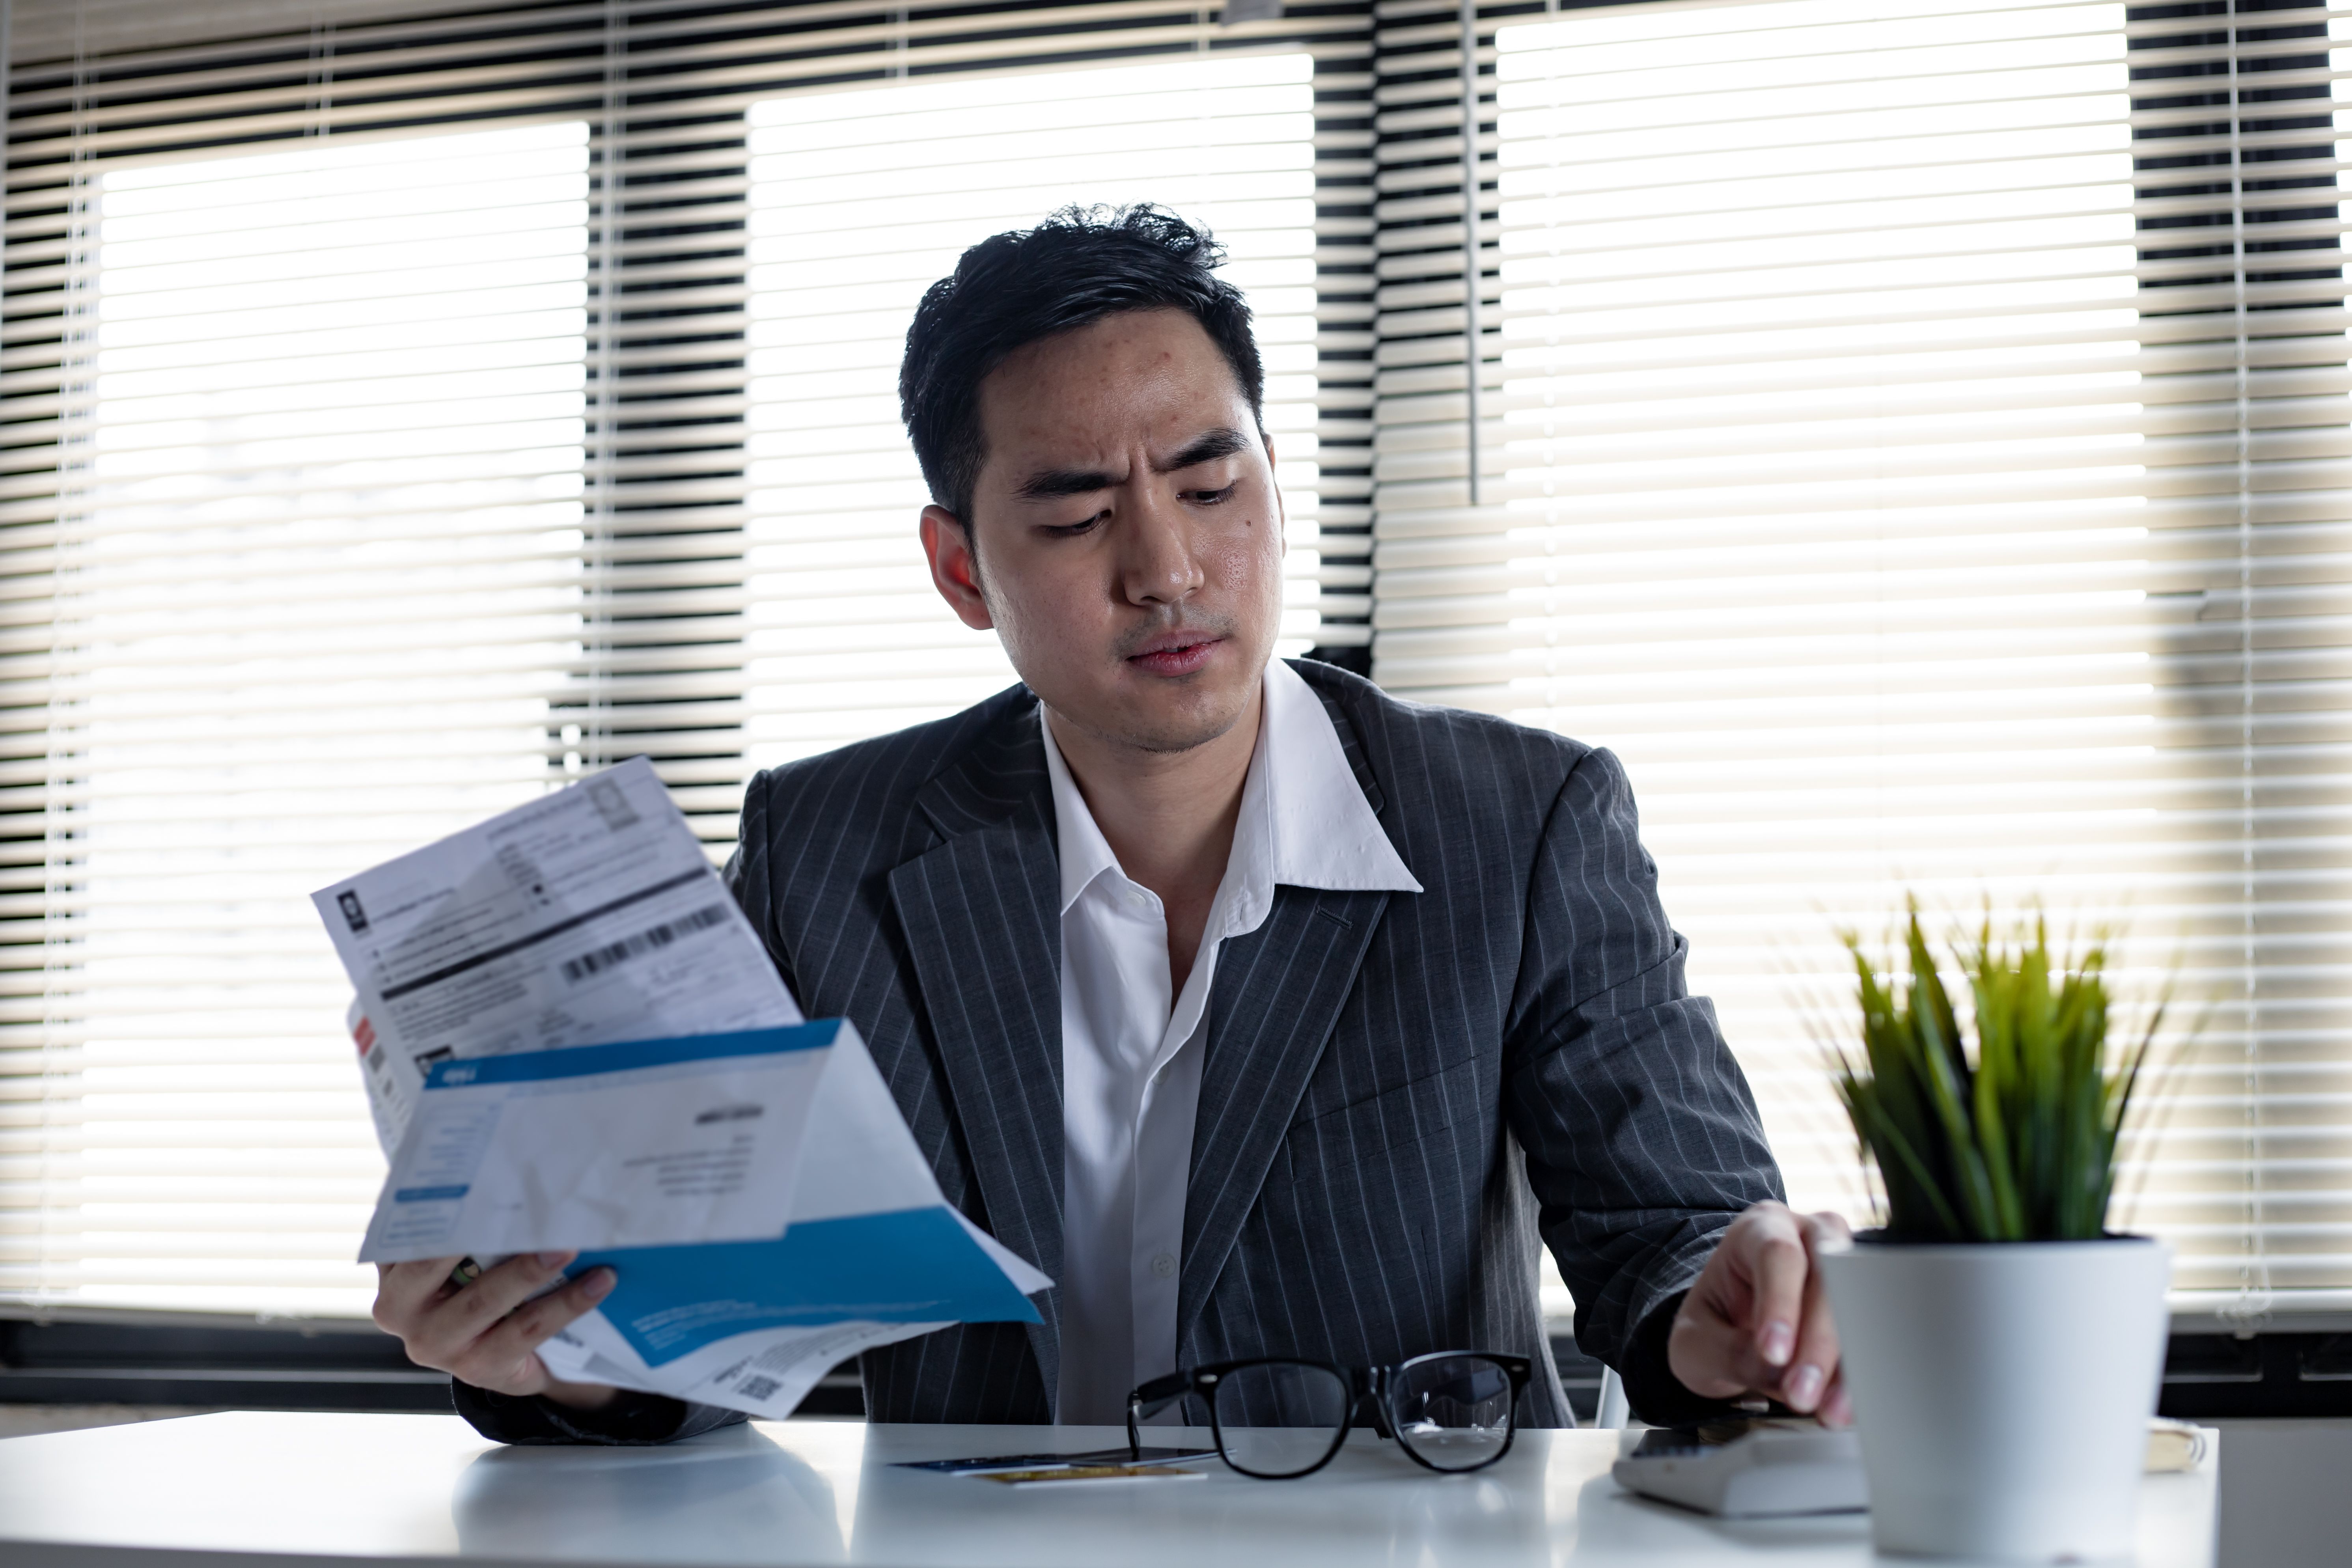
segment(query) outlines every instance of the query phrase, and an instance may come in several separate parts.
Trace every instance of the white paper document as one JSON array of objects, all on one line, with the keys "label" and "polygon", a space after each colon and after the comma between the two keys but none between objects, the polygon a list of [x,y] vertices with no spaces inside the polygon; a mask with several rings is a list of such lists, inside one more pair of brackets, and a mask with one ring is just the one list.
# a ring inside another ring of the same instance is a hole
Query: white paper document
[{"label": "white paper document", "polygon": [[355,997],[346,1011],[346,1027],[356,1048],[362,1077],[379,1143],[388,1159],[398,1147],[422,1080],[422,1070],[412,1058],[387,1046],[363,1014],[362,1003]]},{"label": "white paper document", "polygon": [[619,1281],[605,1300],[541,1352],[553,1373],[782,1416],[846,1356],[961,1321],[1038,1321],[1026,1297],[1052,1282],[949,1206],[856,1030],[841,1019],[803,1026],[798,1006],[649,765],[640,758],[321,891],[313,899],[359,993],[347,1019],[391,1169],[361,1254],[378,1262],[547,1249],[579,1250],[570,1273],[611,1266]]},{"label": "white paper document", "polygon": [[800,1011],[649,763],[640,757],[321,890],[312,900],[359,994],[359,1009],[379,1045],[420,1074],[443,1058],[775,1026],[802,1021]]}]

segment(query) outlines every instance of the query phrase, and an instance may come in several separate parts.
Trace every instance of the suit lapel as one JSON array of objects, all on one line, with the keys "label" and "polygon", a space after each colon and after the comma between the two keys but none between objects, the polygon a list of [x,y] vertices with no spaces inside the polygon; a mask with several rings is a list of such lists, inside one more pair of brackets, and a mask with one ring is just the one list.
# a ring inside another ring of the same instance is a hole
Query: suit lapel
[{"label": "suit lapel", "polygon": [[1383,891],[1331,891],[1283,886],[1265,923],[1249,935],[1227,940],[1218,957],[1187,1196],[1177,1328],[1180,1356],[1269,1172],[1288,1124],[1349,994],[1390,894]]},{"label": "suit lapel", "polygon": [[1386,801],[1350,718],[1336,696],[1326,689],[1314,661],[1294,660],[1292,664],[1314,692],[1331,722],[1351,772],[1375,816],[1384,816]]},{"label": "suit lapel", "polygon": [[[998,1239],[1058,1280],[1063,1266],[1062,1196],[1064,1155],[1057,843],[1034,703],[1018,708],[918,795],[917,803],[947,841],[891,871],[889,883],[991,1228]],[[1058,1289],[1039,1299],[1044,1323],[1029,1328],[1052,1409],[1058,1382]]]}]

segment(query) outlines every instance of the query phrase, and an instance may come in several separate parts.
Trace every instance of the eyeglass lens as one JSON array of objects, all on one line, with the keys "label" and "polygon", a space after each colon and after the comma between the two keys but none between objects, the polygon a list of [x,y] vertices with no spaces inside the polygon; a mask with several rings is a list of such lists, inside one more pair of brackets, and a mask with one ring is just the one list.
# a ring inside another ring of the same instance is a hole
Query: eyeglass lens
[{"label": "eyeglass lens", "polygon": [[1406,1366],[1391,1383],[1390,1396],[1391,1416],[1399,1440],[1429,1463],[1441,1469],[1470,1469],[1492,1461],[1511,1439],[1513,1389],[1510,1374],[1501,1364],[1480,1356],[1438,1356]]},{"label": "eyeglass lens", "polygon": [[1320,1465],[1345,1433],[1353,1405],[1349,1383],[1330,1369],[1307,1363],[1277,1362],[1252,1365],[1223,1373],[1213,1390],[1216,1426],[1225,1459],[1237,1469],[1265,1479],[1300,1475]]}]

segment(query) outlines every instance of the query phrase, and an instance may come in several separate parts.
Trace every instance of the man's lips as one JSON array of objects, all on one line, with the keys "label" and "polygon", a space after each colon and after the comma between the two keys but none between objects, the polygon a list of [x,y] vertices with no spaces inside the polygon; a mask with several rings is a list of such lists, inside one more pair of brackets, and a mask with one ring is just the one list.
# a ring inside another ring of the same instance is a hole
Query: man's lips
[{"label": "man's lips", "polygon": [[1188,675],[1203,668],[1223,638],[1216,637],[1202,637],[1196,639],[1170,643],[1130,657],[1126,661],[1131,666],[1153,676],[1172,677]]}]

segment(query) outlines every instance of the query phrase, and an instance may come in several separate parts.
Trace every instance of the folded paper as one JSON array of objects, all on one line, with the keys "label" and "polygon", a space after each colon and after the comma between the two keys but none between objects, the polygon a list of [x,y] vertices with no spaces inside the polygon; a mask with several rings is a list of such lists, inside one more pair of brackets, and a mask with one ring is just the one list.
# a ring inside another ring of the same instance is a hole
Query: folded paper
[{"label": "folded paper", "polygon": [[803,1025],[800,1008],[649,764],[638,758],[319,892],[314,900],[359,994],[346,1017],[390,1171],[362,1249],[371,1262],[577,1249],[571,1273],[606,1264],[619,1276],[613,1294],[541,1348],[551,1373],[782,1417],[844,1358],[961,1321],[1040,1321],[1027,1299],[1052,1282],[950,1205],[854,1026],[838,1019]]}]

